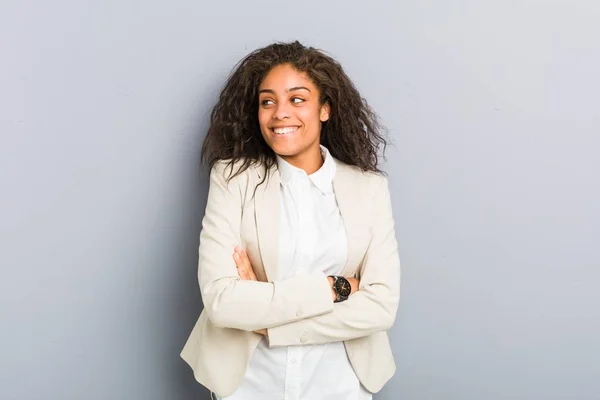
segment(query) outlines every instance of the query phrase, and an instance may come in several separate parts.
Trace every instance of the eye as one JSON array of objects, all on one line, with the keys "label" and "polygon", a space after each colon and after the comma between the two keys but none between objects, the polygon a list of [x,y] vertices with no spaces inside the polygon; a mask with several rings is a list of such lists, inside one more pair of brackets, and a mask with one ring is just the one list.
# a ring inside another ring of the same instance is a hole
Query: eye
[{"label": "eye", "polygon": [[271,100],[269,99],[265,99],[261,101],[261,105],[264,106],[268,106],[273,104],[275,103]]},{"label": "eye", "polygon": [[305,100],[301,98],[297,97],[293,97],[291,100],[292,103],[295,104],[300,104],[304,102]]}]

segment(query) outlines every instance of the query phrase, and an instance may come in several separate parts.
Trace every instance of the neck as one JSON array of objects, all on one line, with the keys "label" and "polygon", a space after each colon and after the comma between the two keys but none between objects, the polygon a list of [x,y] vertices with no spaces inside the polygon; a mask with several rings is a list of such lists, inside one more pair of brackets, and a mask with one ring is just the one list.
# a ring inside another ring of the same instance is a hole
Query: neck
[{"label": "neck", "polygon": [[290,164],[305,171],[308,176],[320,169],[324,162],[321,152],[319,147],[316,152],[312,152],[308,154],[301,154],[293,156],[280,156]]}]

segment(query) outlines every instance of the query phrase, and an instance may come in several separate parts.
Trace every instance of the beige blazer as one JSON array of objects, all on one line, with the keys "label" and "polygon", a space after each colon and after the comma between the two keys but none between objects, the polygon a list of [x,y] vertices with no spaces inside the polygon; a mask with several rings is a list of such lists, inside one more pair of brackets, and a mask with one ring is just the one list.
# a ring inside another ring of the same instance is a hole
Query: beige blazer
[{"label": "beige blazer", "polygon": [[[264,175],[264,168],[252,167],[227,183],[225,177],[229,171],[224,162],[217,163],[211,172],[208,199],[200,236],[198,277],[204,308],[180,355],[190,365],[198,382],[222,397],[232,394],[242,381],[252,353],[263,336],[252,331],[268,327],[269,347],[343,341],[351,364],[362,385],[371,392],[378,392],[395,373],[395,364],[386,331],[393,325],[398,307],[400,284],[400,266],[387,178],[379,174],[363,172],[336,160],[336,171],[333,187],[347,233],[349,254],[342,275],[360,277],[359,290],[346,301],[333,304],[331,290],[325,275],[319,272],[282,281],[278,277],[278,226],[280,175],[274,166],[267,180],[253,191]],[[246,249],[259,281],[240,281],[232,255],[235,244]]]}]

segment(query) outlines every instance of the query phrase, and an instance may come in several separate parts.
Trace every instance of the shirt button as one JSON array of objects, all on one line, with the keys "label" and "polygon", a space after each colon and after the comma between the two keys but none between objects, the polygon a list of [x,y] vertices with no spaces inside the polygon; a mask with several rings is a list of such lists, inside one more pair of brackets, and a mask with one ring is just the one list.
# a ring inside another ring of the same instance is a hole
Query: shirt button
[{"label": "shirt button", "polygon": [[298,310],[296,314],[297,317],[302,317],[303,315],[303,314],[302,310]]},{"label": "shirt button", "polygon": [[305,334],[303,334],[300,339],[300,340],[302,343],[306,343],[308,339],[307,335]]}]

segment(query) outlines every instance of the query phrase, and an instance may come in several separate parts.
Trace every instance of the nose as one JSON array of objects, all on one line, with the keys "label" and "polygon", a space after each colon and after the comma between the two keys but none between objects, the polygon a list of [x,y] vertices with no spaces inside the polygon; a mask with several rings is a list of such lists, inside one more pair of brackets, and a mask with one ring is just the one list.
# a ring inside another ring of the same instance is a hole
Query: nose
[{"label": "nose", "polygon": [[289,110],[288,105],[286,102],[282,102],[277,104],[275,109],[274,110],[273,115],[273,119],[280,120],[282,120],[290,117],[290,113]]}]

